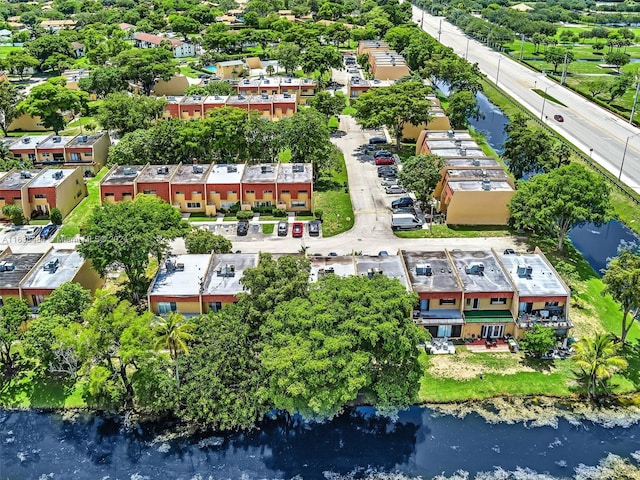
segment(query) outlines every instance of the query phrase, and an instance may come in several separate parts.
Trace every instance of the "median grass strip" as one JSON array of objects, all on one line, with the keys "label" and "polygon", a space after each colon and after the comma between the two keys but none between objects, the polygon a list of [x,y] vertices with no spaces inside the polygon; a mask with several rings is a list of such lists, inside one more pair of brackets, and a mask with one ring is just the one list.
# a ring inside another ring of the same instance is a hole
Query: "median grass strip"
[{"label": "median grass strip", "polygon": [[403,231],[395,231],[395,235],[401,238],[449,238],[453,237],[462,238],[474,238],[497,237],[502,237],[511,235],[514,233],[504,226],[451,226],[438,224],[434,224],[431,228],[419,230]]},{"label": "median grass strip", "polygon": [[90,216],[94,208],[100,204],[99,191],[99,184],[101,180],[107,172],[109,170],[105,167],[98,172],[98,174],[87,182],[87,195],[66,218],[61,229],[60,229],[53,242],[61,242],[72,238],[79,234],[81,228]]},{"label": "median grass strip", "polygon": [[565,107],[567,106],[541,89],[534,88],[533,91],[542,97],[549,101]]},{"label": "median grass strip", "polygon": [[273,234],[275,226],[275,224],[263,224],[262,227],[262,233],[265,234]]},{"label": "median grass strip", "polygon": [[322,222],[322,231],[324,237],[330,237],[346,231],[353,227],[354,217],[351,200],[348,189],[348,179],[344,155],[340,152],[336,168],[329,174],[324,174],[316,183],[314,190],[314,210],[323,210]]}]

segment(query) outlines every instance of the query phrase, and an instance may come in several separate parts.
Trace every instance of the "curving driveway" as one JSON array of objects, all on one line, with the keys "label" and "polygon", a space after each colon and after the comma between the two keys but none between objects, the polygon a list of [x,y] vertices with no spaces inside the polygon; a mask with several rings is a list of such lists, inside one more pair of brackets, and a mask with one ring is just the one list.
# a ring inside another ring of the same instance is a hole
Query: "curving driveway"
[{"label": "curving driveway", "polygon": [[[632,126],[624,119],[607,111],[570,90],[477,41],[469,38],[458,28],[442,17],[434,17],[413,5],[413,20],[419,24],[424,17],[423,29],[437,39],[441,29],[440,41],[451,48],[462,57],[466,57],[472,63],[478,63],[479,69],[515,99],[588,155],[592,149],[592,158],[617,177],[622,173],[622,180],[630,187],[640,193],[640,129]],[[533,90],[535,88],[543,90],[566,106],[547,101]],[[553,115],[562,115],[565,121],[561,124],[553,120]]]}]

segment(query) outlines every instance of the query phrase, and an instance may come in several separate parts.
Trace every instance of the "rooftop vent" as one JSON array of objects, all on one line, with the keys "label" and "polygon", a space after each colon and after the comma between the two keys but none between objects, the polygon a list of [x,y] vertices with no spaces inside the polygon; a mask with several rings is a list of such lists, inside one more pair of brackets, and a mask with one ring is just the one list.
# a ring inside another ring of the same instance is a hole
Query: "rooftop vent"
[{"label": "rooftop vent", "polygon": [[454,142],[455,146],[457,147],[461,147],[462,145],[462,141],[460,139],[456,139]]},{"label": "rooftop vent", "polygon": [[175,270],[178,271],[184,271],[185,269],[185,264],[183,263],[176,263],[175,266]]},{"label": "rooftop vent", "polygon": [[245,96],[241,94],[238,94],[238,100],[244,100],[245,98]]},{"label": "rooftop vent", "polygon": [[168,96],[167,99],[169,102],[175,102],[176,100],[177,99],[173,96]]},{"label": "rooftop vent", "polygon": [[162,166],[157,168],[157,173],[163,175],[165,175],[169,173],[169,167],[167,166]]},{"label": "rooftop vent", "polygon": [[293,164],[292,167],[292,171],[295,173],[303,173],[305,169],[303,164]]},{"label": "rooftop vent", "polygon": [[283,94],[284,98],[291,98],[291,94],[289,93],[285,93]]},{"label": "rooftop vent", "polygon": [[20,172],[20,177],[25,179],[29,178],[33,177],[32,176],[31,172],[24,170]]},{"label": "rooftop vent", "polygon": [[128,168],[124,168],[122,172],[125,175],[136,175],[137,173],[137,171],[135,169],[127,167]]},{"label": "rooftop vent", "polygon": [[286,78],[285,81],[285,83],[289,83],[290,85],[292,83],[292,79],[290,78]]},{"label": "rooftop vent", "polygon": [[237,165],[233,164],[234,165],[227,165],[227,173],[233,173],[237,172]]},{"label": "rooftop vent", "polygon": [[455,130],[448,130],[447,133],[447,137],[452,138],[453,138],[455,134],[454,131]]},{"label": "rooftop vent", "polygon": [[416,274],[420,276],[431,276],[433,272],[431,265],[427,264],[421,264],[416,266]]},{"label": "rooftop vent", "polygon": [[270,99],[269,98],[268,94],[261,94],[261,98],[266,100]]},{"label": "rooftop vent", "polygon": [[482,169],[481,171],[481,175],[482,177],[486,177],[488,176],[487,171],[488,170]]},{"label": "rooftop vent", "polygon": [[475,263],[468,265],[465,269],[466,273],[469,274],[478,275],[482,276],[484,273],[485,267],[483,263]]},{"label": "rooftop vent", "polygon": [[269,79],[265,79],[264,82],[265,84],[269,84],[269,82],[270,84]]},{"label": "rooftop vent", "polygon": [[15,270],[15,266],[13,263],[5,261],[1,261],[0,264],[0,272],[9,271],[11,271]]},{"label": "rooftop vent", "polygon": [[270,165],[262,165],[261,168],[261,172],[262,174],[273,173],[273,167]]},{"label": "rooftop vent", "polygon": [[244,79],[243,84],[247,85],[250,84],[250,80],[248,79]]},{"label": "rooftop vent", "polygon": [[56,272],[59,267],[60,262],[58,258],[49,261],[44,264],[43,267],[44,270],[47,271],[52,274]]},{"label": "rooftop vent", "polygon": [[220,277],[235,277],[235,265],[231,264],[226,264],[226,265],[222,267],[217,270],[217,276]]},{"label": "rooftop vent", "polygon": [[31,137],[25,136],[27,137],[23,137],[21,141],[22,141],[23,144],[29,144],[31,139],[29,138]]},{"label": "rooftop vent", "polygon": [[61,143],[61,139],[62,140],[60,136],[56,136],[52,137],[53,144],[54,143]]},{"label": "rooftop vent", "polygon": [[381,269],[376,267],[377,268],[373,268],[369,269],[368,270],[367,274],[369,278],[373,278],[376,274],[382,274],[383,272]]},{"label": "rooftop vent", "polygon": [[482,189],[485,191],[490,191],[491,189],[491,181],[487,179],[483,180],[482,181]]},{"label": "rooftop vent", "polygon": [[460,156],[466,156],[467,152],[466,148],[460,148],[459,150]]},{"label": "rooftop vent", "polygon": [[200,165],[193,165],[192,169],[194,174],[201,174],[204,172],[204,168]]},{"label": "rooftop vent", "polygon": [[221,100],[221,97],[218,95],[214,95],[214,99],[217,100]]},{"label": "rooftop vent", "polygon": [[472,163],[473,163],[474,166],[480,166],[481,163],[479,159],[478,158],[474,158]]},{"label": "rooftop vent", "polygon": [[531,266],[527,265],[525,268],[525,273],[528,277],[532,275],[533,269]]},{"label": "rooftop vent", "polygon": [[56,179],[57,180],[61,179],[63,176],[63,171],[61,170],[57,170],[52,174],[52,178]]},{"label": "rooftop vent", "polygon": [[197,101],[201,100],[203,98],[199,95],[193,95],[192,98],[192,100]]},{"label": "rooftop vent", "polygon": [[86,143],[88,139],[88,136],[86,135],[81,135],[77,138],[77,142],[80,143]]}]

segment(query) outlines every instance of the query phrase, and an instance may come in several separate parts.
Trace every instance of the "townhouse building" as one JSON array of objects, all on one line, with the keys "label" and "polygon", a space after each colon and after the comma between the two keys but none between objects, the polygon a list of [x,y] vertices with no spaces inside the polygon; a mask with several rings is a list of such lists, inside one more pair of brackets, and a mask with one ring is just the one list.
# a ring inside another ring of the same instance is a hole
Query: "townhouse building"
[{"label": "townhouse building", "polygon": [[193,120],[205,118],[210,110],[221,108],[238,108],[248,112],[255,111],[259,113],[261,117],[270,120],[277,120],[290,117],[296,112],[298,103],[296,97],[288,93],[268,95],[264,94],[247,95],[243,93],[235,95],[223,96],[219,95],[203,96],[198,95],[186,96],[170,96],[166,97],[167,102],[163,111],[163,118],[180,118],[184,120]]},{"label": "townhouse building", "polygon": [[131,35],[136,47],[144,49],[149,48],[156,48],[165,45],[171,49],[175,58],[179,58],[195,56],[195,45],[172,38],[162,37],[157,35],[141,32],[136,32]]},{"label": "townhouse building", "polygon": [[184,165],[180,164],[176,169],[171,178],[170,182],[171,202],[173,206],[186,213],[206,212],[207,200],[206,192],[207,180],[212,165],[200,165],[202,164]]},{"label": "townhouse building", "polygon": [[237,203],[242,204],[242,180],[246,166],[243,164],[216,164],[211,167],[206,181],[205,190],[207,204],[206,209],[207,215],[214,215],[219,209],[227,209]]}]

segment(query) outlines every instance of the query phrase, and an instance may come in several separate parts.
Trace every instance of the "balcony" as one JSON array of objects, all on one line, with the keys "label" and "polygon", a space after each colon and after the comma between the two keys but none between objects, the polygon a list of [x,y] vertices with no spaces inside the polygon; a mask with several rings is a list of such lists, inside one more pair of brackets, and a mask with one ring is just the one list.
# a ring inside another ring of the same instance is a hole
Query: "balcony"
[{"label": "balcony", "polygon": [[530,313],[522,312],[515,321],[518,328],[523,329],[533,328],[536,324],[546,328],[563,329],[573,328],[573,326],[569,318],[562,314],[562,312],[553,313],[545,310],[534,313]]}]

